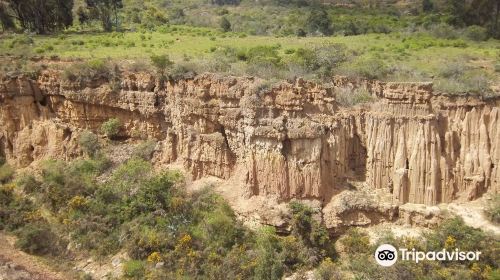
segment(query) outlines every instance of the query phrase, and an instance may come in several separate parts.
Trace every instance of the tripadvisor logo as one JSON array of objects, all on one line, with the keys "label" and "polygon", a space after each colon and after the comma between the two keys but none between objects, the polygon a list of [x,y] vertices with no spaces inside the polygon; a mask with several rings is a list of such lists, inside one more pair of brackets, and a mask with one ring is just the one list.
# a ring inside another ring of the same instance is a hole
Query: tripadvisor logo
[{"label": "tripadvisor logo", "polygon": [[450,251],[446,249],[439,251],[430,251],[426,252],[420,251],[416,251],[415,249],[409,250],[405,248],[399,248],[399,251],[393,246],[389,244],[381,244],[376,250],[374,256],[377,263],[382,266],[388,267],[393,265],[397,262],[398,258],[402,261],[411,261],[418,263],[423,260],[436,261],[436,260],[441,261],[478,261],[481,254],[481,251],[469,251],[467,252],[457,249]]},{"label": "tripadvisor logo", "polygon": [[378,247],[375,253],[375,259],[379,265],[387,267],[391,266],[395,264],[398,258],[398,253],[395,247],[389,244],[383,244]]}]

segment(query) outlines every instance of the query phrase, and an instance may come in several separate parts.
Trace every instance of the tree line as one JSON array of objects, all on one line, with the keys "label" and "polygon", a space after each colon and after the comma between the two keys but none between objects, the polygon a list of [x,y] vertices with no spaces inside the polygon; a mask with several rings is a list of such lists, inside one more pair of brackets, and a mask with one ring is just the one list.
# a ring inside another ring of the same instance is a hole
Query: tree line
[{"label": "tree line", "polygon": [[[55,32],[67,28],[73,24],[73,14],[74,0],[0,0],[0,21],[3,30],[19,28],[40,34]],[[438,14],[446,23],[460,28],[474,25],[481,26],[487,29],[490,36],[500,38],[499,20],[500,16],[500,0],[420,0],[421,12],[425,14]],[[119,27],[119,14],[123,6],[123,0],[85,0],[84,5],[78,8],[76,12],[77,19],[80,24],[85,24],[91,21],[98,20],[106,32]],[[300,30],[303,36],[307,33],[314,34],[330,35],[332,31],[332,21],[329,16],[327,7],[314,0],[272,0],[264,2],[270,5],[291,6],[301,7],[309,6],[310,14],[306,22],[305,30]],[[210,3],[214,5],[239,5],[241,0],[211,0]],[[223,21],[220,26],[227,28],[231,23]]]},{"label": "tree line", "polygon": [[[62,30],[72,25],[74,19],[73,14],[74,0],[0,0],[0,20],[3,30],[12,29],[16,28],[16,23],[24,30],[41,34],[46,34]],[[123,4],[122,0],[85,0],[85,6],[80,8],[77,12],[78,20],[83,23],[93,20],[99,20],[102,26],[105,31],[111,31],[113,27],[118,27],[119,24],[118,17],[119,10],[123,8]]]}]

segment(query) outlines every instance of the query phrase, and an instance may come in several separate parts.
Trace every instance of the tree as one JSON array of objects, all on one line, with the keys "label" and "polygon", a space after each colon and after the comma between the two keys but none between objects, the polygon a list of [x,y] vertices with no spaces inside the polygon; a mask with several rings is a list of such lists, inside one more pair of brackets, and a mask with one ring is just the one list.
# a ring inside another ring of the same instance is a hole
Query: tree
[{"label": "tree", "polygon": [[160,88],[163,88],[163,84],[165,80],[166,76],[165,74],[166,70],[174,64],[169,58],[168,55],[152,55],[150,58],[153,65],[157,70],[158,74],[160,77]]},{"label": "tree", "polygon": [[99,149],[99,141],[97,135],[89,131],[84,131],[81,135],[79,139],[79,144],[83,151],[87,154],[92,157],[95,156]]},{"label": "tree", "polygon": [[76,12],[78,19],[79,23],[83,25],[84,24],[88,23],[90,19],[90,17],[88,13],[84,7],[80,6],[77,10]]},{"label": "tree", "polygon": [[500,13],[500,1],[496,0],[474,0],[470,1],[462,0],[447,0],[445,10],[450,16],[448,23],[452,25],[461,27],[475,25],[485,27],[489,30],[489,35],[496,37],[500,36],[498,31],[499,25],[498,21]]},{"label": "tree", "polygon": [[[68,27],[72,25],[73,19],[72,11],[74,3],[74,0],[7,0],[6,2],[12,12],[15,19],[18,20],[22,28],[30,31],[34,31],[39,34],[43,34]],[[5,4],[3,6],[5,10]]]},{"label": "tree", "polygon": [[220,24],[220,26],[224,32],[227,32],[231,30],[231,24],[227,18],[226,17],[222,17]]},{"label": "tree", "polygon": [[121,124],[120,120],[119,120],[116,118],[112,118],[102,124],[101,129],[102,133],[103,133],[110,139],[115,138],[118,134],[120,130]]},{"label": "tree", "polygon": [[8,8],[7,3],[0,1],[0,24],[2,25],[2,29],[3,31],[15,28],[15,26],[14,22],[12,18],[8,13]]},{"label": "tree", "polygon": [[462,26],[464,25],[464,21],[466,9],[466,1],[464,0],[447,0],[446,7],[446,11],[450,14],[451,18],[450,17],[449,23],[456,26]]},{"label": "tree", "polygon": [[327,12],[326,13],[325,9],[313,8],[315,9],[312,9],[310,14],[306,22],[306,24],[307,28],[310,33],[320,33],[324,35],[331,35],[331,27],[332,23]]},{"label": "tree", "polygon": [[422,4],[422,8],[424,12],[429,12],[433,11],[434,7],[434,3],[430,0],[423,0]]},{"label": "tree", "polygon": [[114,18],[114,24],[117,29],[119,24],[118,21],[118,11],[123,8],[123,4],[122,0],[85,0],[88,9],[92,11],[94,15],[100,20],[104,30],[107,32],[111,31],[113,26],[113,16]]}]

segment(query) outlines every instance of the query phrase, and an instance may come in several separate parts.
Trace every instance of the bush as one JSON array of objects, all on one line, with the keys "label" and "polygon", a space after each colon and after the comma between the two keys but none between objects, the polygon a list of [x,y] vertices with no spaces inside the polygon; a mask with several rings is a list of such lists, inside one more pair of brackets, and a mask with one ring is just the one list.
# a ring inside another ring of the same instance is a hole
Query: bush
[{"label": "bush", "polygon": [[318,280],[338,280],[345,279],[339,269],[338,269],[330,258],[325,258],[327,259],[323,260],[316,270],[315,272],[316,278]]},{"label": "bush", "polygon": [[14,174],[14,170],[12,168],[9,164],[4,164],[0,166],[0,183],[5,183],[11,180]]},{"label": "bush", "polygon": [[331,31],[331,27],[332,23],[330,19],[328,14],[325,9],[321,9],[315,8],[313,9],[312,9],[306,21],[306,25],[305,28],[312,34],[330,35],[332,33]]},{"label": "bush", "polygon": [[458,33],[454,27],[447,24],[441,23],[442,24],[435,25],[431,27],[431,34],[437,38],[448,39],[454,39],[458,38]]},{"label": "bush", "polygon": [[41,188],[41,183],[38,181],[36,179],[33,175],[27,174],[21,174],[23,175],[19,175],[16,181],[16,185],[20,187],[25,193],[30,194],[40,192]]},{"label": "bush", "polygon": [[127,252],[130,257],[136,259],[145,259],[150,257],[152,253],[158,252],[164,249],[169,245],[167,240],[171,240],[173,237],[168,235],[164,232],[150,227],[138,225],[132,230],[127,242],[126,247]]},{"label": "bush", "polygon": [[[464,72],[459,68],[457,68],[457,72],[453,74],[450,73],[450,77],[448,78],[437,79],[435,83],[435,89],[446,93],[455,94],[475,94],[480,95],[487,96],[492,93],[490,86],[490,80],[487,73],[485,71],[479,70]],[[442,72],[441,75],[445,75]]]},{"label": "bush", "polygon": [[365,103],[373,102],[375,99],[366,88],[358,88],[354,89],[350,88],[339,88],[336,94],[336,101],[341,105],[347,107]]},{"label": "bush", "polygon": [[51,254],[56,255],[60,253],[60,247],[57,242],[57,238],[55,234],[51,231],[50,227],[47,223],[40,222],[32,224],[29,224],[24,227],[20,229],[16,232],[18,239],[15,243],[16,247],[30,254],[42,255]]},{"label": "bush", "polygon": [[9,46],[10,48],[21,47],[29,45],[33,45],[35,43],[33,38],[31,36],[27,35],[20,35],[22,36],[17,36],[10,42]]},{"label": "bush", "polygon": [[136,192],[139,187],[146,181],[150,178],[151,174],[152,167],[150,163],[142,159],[138,158],[133,158],[118,167],[113,173],[111,179],[111,183],[117,190],[131,192]]},{"label": "bush", "polygon": [[99,144],[99,140],[97,136],[93,133],[89,131],[84,131],[80,136],[78,141],[80,146],[84,152],[88,155],[92,157],[94,157],[98,151],[100,147]]},{"label": "bush", "polygon": [[163,78],[165,75],[165,71],[174,64],[171,60],[170,60],[168,55],[153,55],[150,57],[152,65],[156,68],[159,75]]},{"label": "bush", "polygon": [[324,44],[324,45],[316,47],[312,49],[307,49],[301,48],[297,49],[291,59],[290,63],[300,65],[309,71],[316,73],[321,78],[327,78],[331,76],[334,69],[338,68],[341,63],[346,62],[348,57],[347,48],[344,44]]},{"label": "bush", "polygon": [[231,24],[227,18],[226,17],[222,17],[220,22],[220,26],[224,33],[225,32],[231,31]]},{"label": "bush", "polygon": [[251,48],[247,51],[245,55],[239,54],[240,59],[246,60],[250,63],[269,63],[275,66],[281,64],[281,58],[278,53],[279,46],[257,46]]},{"label": "bush", "polygon": [[144,279],[145,273],[145,268],[146,270],[145,264],[143,261],[135,260],[130,260],[125,263],[123,267],[123,273],[126,278],[133,279],[138,279],[136,280]]},{"label": "bush", "polygon": [[360,254],[364,254],[369,253],[371,249],[370,244],[369,236],[365,233],[355,228],[351,228],[340,241],[344,247],[346,252],[350,255]]},{"label": "bush", "polygon": [[467,29],[465,31],[465,36],[469,39],[475,41],[484,41],[488,39],[488,32],[486,28],[480,26],[474,25],[467,27]]},{"label": "bush", "polygon": [[347,68],[347,71],[350,76],[366,78],[367,79],[382,79],[386,77],[390,72],[389,68],[382,60],[378,59],[370,58],[372,59],[363,59],[359,60],[352,65]]},{"label": "bush", "polygon": [[113,138],[117,137],[121,127],[121,123],[119,119],[115,118],[112,118],[102,124],[101,127],[101,132],[105,135],[110,139],[115,139]]},{"label": "bush", "polygon": [[133,153],[133,157],[137,157],[146,160],[151,160],[157,144],[154,140],[149,140],[144,142],[137,145]]},{"label": "bush", "polygon": [[301,239],[304,244],[309,247],[322,250],[316,254],[322,257],[332,255],[334,249],[329,247],[331,246],[327,229],[319,222],[312,218],[315,211],[310,207],[295,201],[288,204],[292,214],[292,232],[297,238]]},{"label": "bush", "polygon": [[27,198],[20,197],[14,193],[14,185],[11,184],[7,185],[0,185],[0,229],[6,229],[10,231],[15,230],[22,227],[28,222],[37,221],[40,216],[35,214],[35,209],[33,204],[31,200]]},{"label": "bush", "polygon": [[456,60],[444,64],[438,71],[439,76],[446,78],[452,78],[457,79],[461,77],[463,75],[465,71],[469,70],[470,68],[466,63],[464,60]]},{"label": "bush", "polygon": [[62,78],[67,81],[83,83],[88,83],[95,80],[102,78],[107,80],[110,76],[110,69],[105,61],[99,59],[95,59],[87,62],[73,64],[67,68],[63,71]]},{"label": "bush", "polygon": [[473,251],[481,245],[481,241],[485,239],[485,234],[481,230],[470,227],[465,224],[459,217],[447,220],[440,225],[435,231],[426,236],[427,242],[427,250],[439,250],[443,248],[452,249],[459,248],[463,251]]},{"label": "bush", "polygon": [[42,170],[42,181],[40,197],[42,202],[46,204],[52,210],[57,211],[64,207],[66,207],[70,199],[77,195],[86,196],[90,195],[94,191],[95,187],[94,178],[100,174],[97,171],[97,163],[94,167],[94,161],[76,161],[69,165],[60,161],[48,161],[43,163]]}]

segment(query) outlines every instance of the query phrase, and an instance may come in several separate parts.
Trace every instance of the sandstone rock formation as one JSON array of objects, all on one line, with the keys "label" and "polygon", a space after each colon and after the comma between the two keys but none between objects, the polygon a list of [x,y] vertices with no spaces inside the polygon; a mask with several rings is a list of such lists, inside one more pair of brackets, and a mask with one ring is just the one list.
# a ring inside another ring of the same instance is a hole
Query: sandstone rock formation
[{"label": "sandstone rock formation", "polygon": [[[370,82],[356,83],[344,78],[333,78],[333,88],[298,79],[293,82],[285,82],[262,91],[262,82],[252,77],[234,78],[206,74],[170,82],[161,91],[153,75],[146,73],[124,73],[120,91],[114,91],[105,79],[84,85],[63,81],[57,71],[46,69],[35,82],[25,77],[4,78],[0,83],[0,156],[5,156],[11,164],[23,167],[34,161],[49,157],[69,159],[80,155],[76,139],[83,128],[98,131],[101,123],[115,116],[124,124],[121,133],[122,138],[146,136],[160,140],[160,148],[154,157],[156,164],[181,163],[195,179],[210,175],[225,179],[239,177],[248,195],[274,195],[283,200],[294,198],[317,198],[327,203],[341,188],[347,179],[366,181],[367,186],[391,193],[394,204],[417,203],[433,205],[458,199],[468,200],[476,198],[486,191],[498,192],[500,184],[500,98],[485,100],[472,96],[454,97],[434,93],[431,84],[417,84]],[[335,101],[338,88],[365,86],[378,100],[370,105],[343,108]]]}]

